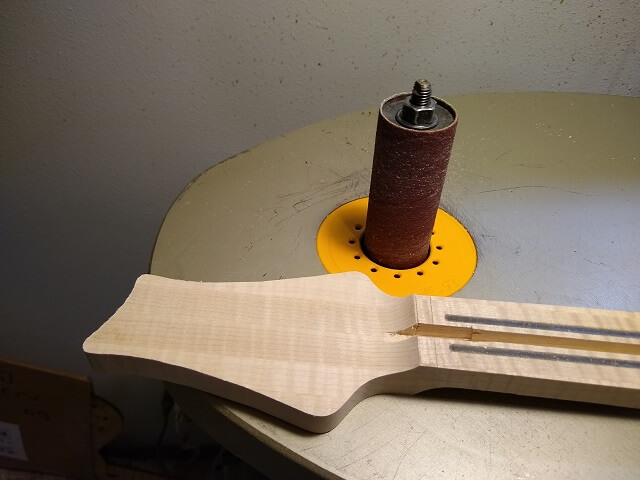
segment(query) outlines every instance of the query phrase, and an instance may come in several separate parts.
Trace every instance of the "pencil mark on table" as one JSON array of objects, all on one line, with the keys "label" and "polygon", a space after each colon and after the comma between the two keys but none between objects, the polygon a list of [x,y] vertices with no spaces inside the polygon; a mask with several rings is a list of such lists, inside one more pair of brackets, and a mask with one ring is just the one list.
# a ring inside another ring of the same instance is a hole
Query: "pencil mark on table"
[{"label": "pencil mark on table", "polygon": [[515,151],[517,149],[512,149],[510,150],[505,152],[499,155],[499,156],[495,158],[494,162],[499,160],[501,158],[510,153]]},{"label": "pencil mark on table", "polygon": [[397,478],[398,473],[401,465],[406,457],[410,452],[413,447],[427,434],[427,431],[423,431],[407,448],[405,445],[404,451],[400,458],[396,461],[397,465],[392,478],[394,479]]},{"label": "pencil mark on table", "polygon": [[472,193],[476,194],[491,193],[496,192],[507,191],[519,189],[532,188],[543,188],[561,191],[577,195],[586,196],[602,196],[600,195],[580,192],[562,188],[544,185],[523,185],[519,186],[506,187],[497,189],[485,190]]}]

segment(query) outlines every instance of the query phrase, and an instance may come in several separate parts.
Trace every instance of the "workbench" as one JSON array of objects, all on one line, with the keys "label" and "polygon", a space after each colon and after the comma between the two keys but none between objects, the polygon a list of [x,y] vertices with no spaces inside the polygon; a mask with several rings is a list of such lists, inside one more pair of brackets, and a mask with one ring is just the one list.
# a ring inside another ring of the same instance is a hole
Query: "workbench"
[{"label": "workbench", "polygon": [[[505,93],[450,96],[446,98],[458,110],[460,121],[440,206],[460,221],[470,231],[479,253],[474,277],[456,296],[475,298],[635,311],[640,311],[640,99],[600,95],[547,93]],[[360,402],[338,427],[326,434],[311,434],[252,409],[181,385],[166,385],[183,411],[222,445],[273,478],[437,478],[511,479],[516,478],[638,478],[640,474],[640,412],[627,409],[460,390],[437,390],[413,396],[379,395]],[[322,221],[334,208],[368,193],[377,108],[327,120],[275,138],[212,167],[186,186],[167,214],[155,244],[151,274],[196,281],[256,281],[326,274],[316,252],[316,233]]]}]

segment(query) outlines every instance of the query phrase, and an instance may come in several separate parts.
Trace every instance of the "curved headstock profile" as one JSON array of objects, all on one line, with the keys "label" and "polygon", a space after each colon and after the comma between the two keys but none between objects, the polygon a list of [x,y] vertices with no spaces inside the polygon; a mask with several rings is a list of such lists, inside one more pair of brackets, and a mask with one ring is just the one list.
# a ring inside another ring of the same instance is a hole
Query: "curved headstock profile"
[{"label": "curved headstock profile", "polygon": [[[414,369],[419,366],[418,339],[409,337],[397,337],[391,333],[415,324],[414,305],[412,299],[391,297],[378,290],[364,274],[353,272],[316,277],[251,283],[204,283],[175,280],[149,275],[140,276],[128,299],[115,315],[86,340],[83,347],[93,368],[98,371],[143,375],[188,385],[257,408],[313,431],[325,431],[334,427],[348,411],[344,406],[353,395],[374,379]],[[417,393],[416,388],[410,388],[406,393]],[[362,396],[372,395],[368,390]]]}]

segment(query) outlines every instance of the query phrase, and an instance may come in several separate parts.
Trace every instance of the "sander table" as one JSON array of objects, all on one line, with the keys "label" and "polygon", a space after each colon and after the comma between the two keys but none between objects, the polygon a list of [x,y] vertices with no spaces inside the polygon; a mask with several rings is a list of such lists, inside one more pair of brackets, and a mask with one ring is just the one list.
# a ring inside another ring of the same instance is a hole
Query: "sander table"
[{"label": "sander table", "polygon": [[[472,236],[479,256],[472,279],[456,294],[462,297],[635,311],[640,311],[640,123],[640,99],[582,94],[530,93],[460,95],[446,98],[457,109],[460,121],[440,206],[463,224]],[[332,432],[313,435],[255,410],[181,385],[168,384],[169,391],[191,419],[230,450],[272,478],[324,477],[329,478],[639,478],[640,414],[634,410],[460,390],[438,390],[414,396],[380,395],[363,400]],[[274,139],[210,168],[186,187],[165,217],[154,251],[150,273],[177,279],[204,281],[255,281],[326,274],[315,249],[319,225],[335,208],[368,194],[377,110],[366,110],[324,121]]]}]

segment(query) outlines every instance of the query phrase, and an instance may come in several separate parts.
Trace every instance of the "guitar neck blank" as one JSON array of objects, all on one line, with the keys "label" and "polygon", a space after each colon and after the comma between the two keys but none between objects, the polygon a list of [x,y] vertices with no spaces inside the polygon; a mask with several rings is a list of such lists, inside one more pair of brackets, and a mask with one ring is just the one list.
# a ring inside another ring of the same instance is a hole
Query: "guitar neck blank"
[{"label": "guitar neck blank", "polygon": [[325,432],[335,427],[354,405],[366,397],[380,393],[412,394],[435,387],[461,387],[640,408],[640,315],[636,313],[436,297],[391,297],[378,290],[364,274],[349,273],[265,282],[231,283],[204,283],[175,280],[149,275],[141,276],[125,304],[83,344],[92,367],[98,371],[144,375],[194,387],[262,410],[312,432]]}]

